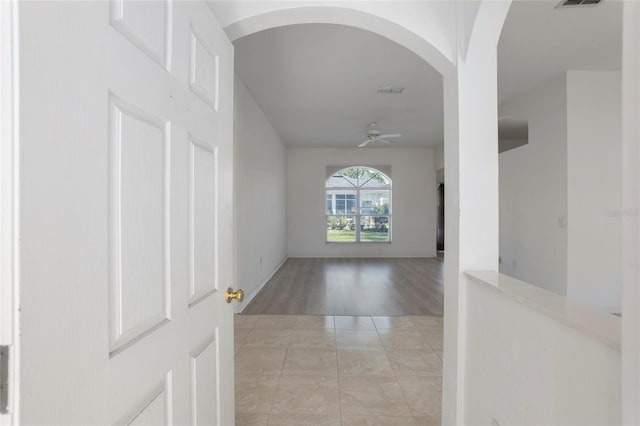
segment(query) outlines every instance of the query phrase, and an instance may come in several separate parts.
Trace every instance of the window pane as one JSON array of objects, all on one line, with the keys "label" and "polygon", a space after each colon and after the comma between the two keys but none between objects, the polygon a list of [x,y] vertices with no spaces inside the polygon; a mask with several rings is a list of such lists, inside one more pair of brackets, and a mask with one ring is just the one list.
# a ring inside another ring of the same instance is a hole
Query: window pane
[{"label": "window pane", "polygon": [[355,217],[351,216],[327,216],[327,242],[356,242]]},{"label": "window pane", "polygon": [[360,219],[360,242],[386,242],[390,241],[389,226],[389,216],[362,216]]},{"label": "window pane", "polygon": [[326,184],[326,188],[348,188],[356,186],[356,181],[348,176],[344,176],[338,173],[332,176],[327,180]]},{"label": "window pane", "polygon": [[330,197],[334,197],[335,202],[331,209],[329,205],[329,201],[327,201],[327,214],[338,215],[350,215],[356,213],[356,191],[342,190],[327,190],[327,200],[330,200]]},{"label": "window pane", "polygon": [[376,191],[372,190],[362,190],[360,193],[360,200],[361,214],[370,215],[390,215],[390,191],[386,190],[380,190]]},{"label": "window pane", "polygon": [[367,173],[366,172],[367,177],[359,182],[360,183],[360,187],[369,189],[369,188],[373,189],[378,188],[390,188],[390,181],[383,175],[373,170],[369,169]]},{"label": "window pane", "polygon": [[326,181],[325,205],[327,237],[327,242],[390,242],[391,194],[391,180],[381,172],[372,168],[364,167],[351,167],[335,173]]},{"label": "window pane", "polygon": [[391,184],[390,179],[380,172],[374,169],[355,167],[345,169],[329,177],[326,182],[326,188],[349,188],[353,187],[374,189],[379,188],[390,188]]}]

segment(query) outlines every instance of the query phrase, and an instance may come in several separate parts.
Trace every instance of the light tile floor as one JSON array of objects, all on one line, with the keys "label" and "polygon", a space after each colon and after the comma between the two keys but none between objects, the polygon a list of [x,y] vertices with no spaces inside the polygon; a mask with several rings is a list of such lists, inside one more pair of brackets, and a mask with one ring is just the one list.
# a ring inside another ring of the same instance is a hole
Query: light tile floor
[{"label": "light tile floor", "polygon": [[415,316],[399,317],[300,316],[290,315],[235,315],[236,381],[236,426],[325,426],[423,426],[440,425],[442,374],[442,317]]}]

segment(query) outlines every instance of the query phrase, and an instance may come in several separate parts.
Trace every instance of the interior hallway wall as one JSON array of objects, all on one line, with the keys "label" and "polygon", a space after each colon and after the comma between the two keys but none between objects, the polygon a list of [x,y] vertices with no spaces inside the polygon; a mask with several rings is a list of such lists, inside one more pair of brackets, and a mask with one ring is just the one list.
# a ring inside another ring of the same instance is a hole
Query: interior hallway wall
[{"label": "interior hallway wall", "polygon": [[567,76],[567,156],[568,160],[567,281],[567,296],[574,301],[609,312],[621,313],[622,281],[622,108],[621,73],[617,71],[568,71]]},{"label": "interior hallway wall", "polygon": [[566,77],[564,75],[525,95],[504,103],[499,108],[499,116],[519,120],[529,120],[529,144],[499,154],[500,168],[500,272],[541,287],[561,295],[566,295],[567,259],[567,168]]},{"label": "interior hallway wall", "polygon": [[529,144],[500,153],[500,272],[566,296],[571,300],[609,312],[621,312],[622,271],[621,144],[621,77],[618,71],[569,71],[563,76],[527,94],[500,106],[500,116],[529,121]]},{"label": "interior hallway wall", "polygon": [[[405,149],[383,148],[349,149],[314,149],[292,148],[286,150],[287,161],[288,251],[290,257],[431,257],[436,256],[437,190],[433,149]],[[391,166],[392,190],[392,242],[360,244],[348,243],[326,243],[325,206],[325,193],[326,171],[328,166],[377,166]]]},{"label": "interior hallway wall", "polygon": [[438,184],[444,183],[444,143],[435,147],[434,151],[435,159],[436,179]]},{"label": "interior hallway wall", "polygon": [[286,168],[284,144],[248,91],[236,74],[235,83],[235,198],[236,206],[235,217],[236,239],[236,285],[245,291],[245,300],[237,307],[240,312],[279,267],[287,257],[286,244],[286,225],[287,221],[286,200]]}]

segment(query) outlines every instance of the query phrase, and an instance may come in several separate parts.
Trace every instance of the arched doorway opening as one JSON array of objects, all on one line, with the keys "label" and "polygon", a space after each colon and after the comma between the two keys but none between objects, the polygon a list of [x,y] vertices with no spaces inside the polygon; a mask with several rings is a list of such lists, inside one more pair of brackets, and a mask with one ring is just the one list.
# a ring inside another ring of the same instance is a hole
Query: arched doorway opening
[{"label": "arched doorway opening", "polygon": [[444,407],[443,414],[445,423],[460,423],[462,416],[464,394],[458,384],[464,381],[464,350],[458,346],[464,343],[464,285],[467,279],[463,272],[470,269],[497,269],[497,153],[493,152],[493,144],[497,139],[497,118],[493,106],[496,102],[495,67],[495,48],[502,23],[510,2],[465,4],[458,8],[453,2],[413,4],[422,10],[411,10],[404,5],[394,12],[366,4],[337,7],[314,2],[298,3],[271,3],[231,6],[211,2],[210,6],[232,40],[266,29],[304,23],[330,23],[346,25],[367,30],[384,36],[412,50],[441,73],[444,87],[445,135],[445,158],[448,188],[447,199],[447,234],[448,260],[445,269],[447,292],[445,303],[445,354]]}]

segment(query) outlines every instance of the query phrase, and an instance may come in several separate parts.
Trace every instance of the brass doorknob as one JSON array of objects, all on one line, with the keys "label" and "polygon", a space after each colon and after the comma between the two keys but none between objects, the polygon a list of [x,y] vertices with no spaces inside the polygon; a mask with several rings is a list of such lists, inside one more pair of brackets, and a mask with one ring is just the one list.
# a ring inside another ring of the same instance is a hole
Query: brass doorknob
[{"label": "brass doorknob", "polygon": [[235,291],[231,288],[228,288],[225,293],[225,299],[227,303],[232,303],[230,302],[234,299],[240,301],[242,301],[244,297],[244,293],[242,289],[239,289]]}]

